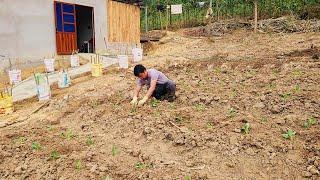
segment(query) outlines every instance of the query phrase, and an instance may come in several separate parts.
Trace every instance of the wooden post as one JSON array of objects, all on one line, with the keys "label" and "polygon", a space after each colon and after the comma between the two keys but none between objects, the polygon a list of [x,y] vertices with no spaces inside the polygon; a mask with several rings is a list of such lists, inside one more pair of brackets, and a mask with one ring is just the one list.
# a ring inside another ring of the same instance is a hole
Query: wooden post
[{"label": "wooden post", "polygon": [[256,33],[257,32],[258,20],[258,0],[254,0],[254,32]]}]

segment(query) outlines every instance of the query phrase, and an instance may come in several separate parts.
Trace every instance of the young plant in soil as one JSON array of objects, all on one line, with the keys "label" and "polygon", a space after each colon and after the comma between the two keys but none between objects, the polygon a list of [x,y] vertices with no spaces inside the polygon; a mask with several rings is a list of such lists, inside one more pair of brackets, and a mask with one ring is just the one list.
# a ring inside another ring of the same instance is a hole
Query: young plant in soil
[{"label": "young plant in soil", "polygon": [[305,128],[309,128],[314,125],[318,123],[317,122],[316,118],[312,117],[310,118],[303,123],[303,127]]},{"label": "young plant in soil", "polygon": [[62,132],[61,135],[63,137],[67,139],[68,140],[70,140],[75,137],[75,136],[72,130],[70,129],[69,128],[66,132]]},{"label": "young plant in soil", "polygon": [[185,175],[185,180],[191,180],[191,178],[188,174],[186,177]]},{"label": "young plant in soil", "polygon": [[92,136],[88,136],[87,141],[86,139],[86,144],[89,146],[94,144],[94,140],[93,142]]},{"label": "young plant in soil", "polygon": [[266,123],[267,122],[267,118],[266,117],[262,117],[261,120],[262,123]]},{"label": "young plant in soil", "polygon": [[53,131],[53,127],[50,125],[48,125],[47,128],[48,131]]},{"label": "young plant in soil", "polygon": [[283,98],[281,99],[285,101],[288,100],[291,96],[291,92],[287,92],[285,93],[280,95],[280,97]]},{"label": "young plant in soil", "polygon": [[212,129],[213,128],[213,124],[211,122],[207,122],[206,125],[207,130],[208,129]]},{"label": "young plant in soil", "polygon": [[20,145],[24,144],[27,140],[27,138],[23,136],[19,136],[21,137],[18,137],[13,140],[13,144],[17,144]]},{"label": "young plant in soil", "polygon": [[82,163],[80,159],[79,159],[75,161],[75,168],[79,170],[83,168]]},{"label": "young plant in soil", "polygon": [[183,117],[179,115],[176,115],[175,120],[176,123],[181,123],[183,121]]},{"label": "young plant in soil", "polygon": [[268,86],[270,90],[272,90],[276,88],[276,82],[272,81],[274,82],[271,82]]},{"label": "young plant in soil", "polygon": [[118,148],[114,145],[112,147],[111,154],[112,152],[112,156],[114,156],[118,154],[119,152]]},{"label": "young plant in soil", "polygon": [[236,111],[234,108],[230,108],[228,111],[227,117],[231,118],[235,117],[237,112]]},{"label": "young plant in soil", "polygon": [[299,86],[298,84],[294,86],[293,92],[297,94],[298,93],[301,91],[300,84]]},{"label": "young plant in soil", "polygon": [[160,103],[160,101],[156,99],[152,99],[151,102],[151,106],[155,108],[156,106],[157,108]]},{"label": "young plant in soil", "polygon": [[31,149],[32,147],[32,149],[37,151],[42,149],[42,148],[39,142],[32,142]]},{"label": "young plant in soil", "polygon": [[60,155],[58,151],[57,150],[53,150],[50,154],[51,159],[55,160],[60,158]]},{"label": "young plant in soil", "polygon": [[205,105],[201,104],[195,104],[194,107],[197,111],[204,111],[205,109]]},{"label": "young plant in soil", "polygon": [[286,139],[291,139],[295,136],[296,132],[290,129],[284,134],[281,135]]},{"label": "young plant in soil", "polygon": [[249,134],[251,127],[250,128],[250,123],[246,123],[242,126],[241,131],[245,134]]},{"label": "young plant in soil", "polygon": [[136,169],[141,170],[145,168],[147,166],[145,164],[141,162],[137,162],[135,165],[135,167]]},{"label": "young plant in soil", "polygon": [[301,70],[297,70],[297,69],[293,71],[292,74],[297,77],[301,76],[303,73]]},{"label": "young plant in soil", "polygon": [[90,107],[94,109],[98,107],[100,105],[99,101],[95,100],[92,100],[89,105],[90,105]]}]

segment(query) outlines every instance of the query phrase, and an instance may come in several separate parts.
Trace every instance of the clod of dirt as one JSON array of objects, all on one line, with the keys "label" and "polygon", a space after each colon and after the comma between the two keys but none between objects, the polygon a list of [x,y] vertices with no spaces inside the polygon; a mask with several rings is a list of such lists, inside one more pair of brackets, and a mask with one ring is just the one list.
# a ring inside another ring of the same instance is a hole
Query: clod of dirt
[{"label": "clod of dirt", "polygon": [[304,177],[308,178],[312,177],[312,175],[309,171],[306,171],[302,172],[302,177]]},{"label": "clod of dirt", "polygon": [[313,175],[319,175],[320,174],[318,169],[313,165],[309,166],[308,165],[307,170]]},{"label": "clod of dirt", "polygon": [[281,112],[283,109],[278,105],[274,105],[271,109],[271,111],[273,114],[277,114]]}]

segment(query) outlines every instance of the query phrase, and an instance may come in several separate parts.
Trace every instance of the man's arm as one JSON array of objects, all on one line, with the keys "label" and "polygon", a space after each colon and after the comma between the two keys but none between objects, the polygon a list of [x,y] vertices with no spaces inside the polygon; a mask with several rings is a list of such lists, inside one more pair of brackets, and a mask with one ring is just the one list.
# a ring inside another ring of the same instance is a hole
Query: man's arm
[{"label": "man's arm", "polygon": [[147,93],[142,100],[139,101],[138,106],[141,106],[150,98],[154,91],[156,87],[157,80],[152,80],[150,84],[150,88],[148,89]]},{"label": "man's arm", "polygon": [[142,86],[141,85],[137,85],[134,92],[134,97],[138,97],[141,89],[142,89]]}]

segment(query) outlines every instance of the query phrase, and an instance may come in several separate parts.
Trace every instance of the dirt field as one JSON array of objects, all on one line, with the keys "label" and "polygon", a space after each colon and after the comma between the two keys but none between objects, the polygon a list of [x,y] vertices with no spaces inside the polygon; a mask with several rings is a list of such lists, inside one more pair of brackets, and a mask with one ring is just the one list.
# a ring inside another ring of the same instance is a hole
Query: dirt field
[{"label": "dirt field", "polygon": [[301,179],[305,178],[320,179],[320,132],[319,128],[320,108],[320,62],[319,57],[320,33],[277,34],[269,33],[255,35],[248,31],[238,31],[218,37],[195,37],[185,36],[187,30],[182,30],[176,33],[169,32],[158,44],[153,44],[153,49],[145,58],[142,64],[161,70],[177,83],[177,99],[174,103],[152,101],[142,108],[132,108],[129,104],[135,80],[132,74],[132,68],[124,72],[119,72],[116,67],[108,69],[103,77],[95,78],[87,76],[76,79],[72,87],[62,90],[55,89],[53,99],[39,111],[33,112],[42,104],[33,99],[18,103],[16,113],[9,116],[0,116],[1,121],[10,121],[12,125],[0,128],[0,179],[109,179],[175,179]]}]

